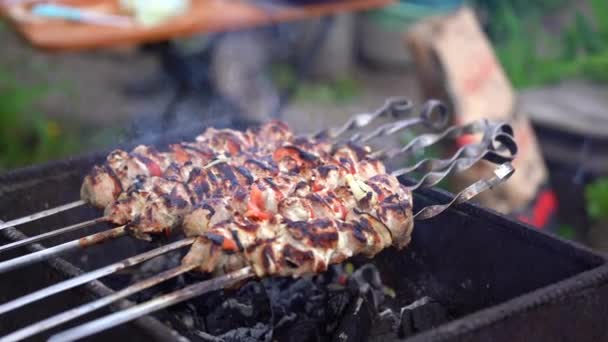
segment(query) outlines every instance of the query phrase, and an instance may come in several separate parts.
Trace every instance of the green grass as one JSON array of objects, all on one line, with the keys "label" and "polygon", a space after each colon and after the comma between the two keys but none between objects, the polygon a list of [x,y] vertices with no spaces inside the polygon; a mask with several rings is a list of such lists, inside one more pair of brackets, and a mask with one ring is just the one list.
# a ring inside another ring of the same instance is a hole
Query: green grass
[{"label": "green grass", "polygon": [[[514,4],[505,2],[494,9],[490,31],[497,55],[507,75],[513,84],[518,89],[554,83],[565,79],[576,78],[583,78],[599,82],[608,82],[608,25],[605,20],[608,16],[608,3],[604,0],[590,0],[593,16],[588,18],[580,12],[576,14],[568,26],[557,36],[552,36],[545,32],[540,23],[543,14],[535,11],[523,14]],[[537,47],[542,41],[550,52],[543,55],[540,54]]]},{"label": "green grass", "polygon": [[45,118],[36,107],[36,102],[43,98],[48,92],[48,86],[26,86],[20,83],[9,71],[0,69],[0,171],[29,164],[36,163],[63,156],[77,151],[82,147],[77,136],[61,123]]},{"label": "green grass", "polygon": [[[297,101],[318,104],[345,104],[355,99],[360,94],[361,90],[359,84],[352,78],[345,76],[334,81],[316,82],[305,80],[298,84],[295,96]],[[271,76],[279,88],[284,88],[295,82],[295,74],[293,68],[284,64],[276,64],[271,67]]]},{"label": "green grass", "polygon": [[608,178],[604,178],[598,180],[595,182],[586,186],[585,190],[586,206],[588,213],[589,217],[596,220],[604,219],[608,219]]}]

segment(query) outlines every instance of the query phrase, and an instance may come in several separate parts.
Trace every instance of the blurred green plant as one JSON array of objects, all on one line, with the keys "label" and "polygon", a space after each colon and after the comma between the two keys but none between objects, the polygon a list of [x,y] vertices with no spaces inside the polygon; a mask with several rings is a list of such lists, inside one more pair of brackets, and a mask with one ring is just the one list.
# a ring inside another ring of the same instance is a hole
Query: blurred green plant
[{"label": "blurred green plant", "polygon": [[557,234],[561,237],[565,239],[574,240],[576,237],[576,233],[575,229],[570,226],[566,224],[562,224],[558,226],[557,230]]},{"label": "blurred green plant", "polygon": [[602,178],[586,186],[585,191],[586,206],[588,214],[591,219],[597,220],[608,219],[608,178]]},{"label": "blurred green plant", "polygon": [[[346,76],[333,81],[319,82],[303,81],[297,86],[297,90],[295,96],[297,100],[304,102],[323,104],[342,104],[347,103],[357,97],[360,93],[360,87],[356,80]],[[285,64],[276,64],[271,67],[271,76],[275,83],[281,88],[285,88],[295,81],[295,73],[292,67]]]},{"label": "blurred green plant", "polygon": [[507,32],[503,31],[501,20],[502,20],[506,10],[517,13],[517,19],[524,22],[532,22],[542,15],[559,9],[564,7],[569,2],[566,0],[539,0],[535,1],[519,0],[504,1],[502,0],[468,0],[467,2],[477,10],[485,20],[483,24],[485,29],[490,37],[494,41],[504,39]]},{"label": "blurred green plant", "polygon": [[0,171],[29,164],[43,161],[53,158],[59,157],[78,150],[80,146],[77,139],[67,131],[58,122],[44,118],[35,108],[35,103],[43,97],[47,90],[44,86],[31,87],[20,84],[14,76],[9,71],[0,69]]},{"label": "blurred green plant", "polygon": [[[559,35],[553,36],[547,33],[542,26],[541,16],[564,5],[561,0],[549,0],[529,3],[529,8],[518,2],[497,2],[480,0],[473,3],[492,3],[491,17],[488,30],[495,47],[497,55],[515,88],[523,88],[552,83],[565,79],[578,77],[600,82],[608,82],[608,24],[605,19],[608,15],[608,2],[604,0],[589,0],[592,15],[588,17],[577,11],[573,20]],[[539,42],[543,43],[548,52],[542,55],[538,50]]]}]

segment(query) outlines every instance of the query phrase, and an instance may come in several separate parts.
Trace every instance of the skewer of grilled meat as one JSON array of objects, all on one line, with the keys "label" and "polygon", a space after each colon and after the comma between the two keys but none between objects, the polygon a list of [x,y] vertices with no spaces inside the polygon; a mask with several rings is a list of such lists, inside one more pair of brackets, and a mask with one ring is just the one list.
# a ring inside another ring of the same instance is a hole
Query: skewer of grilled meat
[{"label": "skewer of grilled meat", "polygon": [[[240,189],[232,198],[232,203],[238,203],[244,200],[247,204],[246,216],[263,218],[270,217],[276,213],[277,203],[284,198],[292,196],[305,196],[310,193],[318,193],[346,185],[347,175],[358,175],[363,180],[386,172],[382,163],[378,161],[365,158],[360,161],[351,159],[352,155],[352,149],[345,146],[334,153],[332,158],[322,160],[314,166],[306,167],[302,164],[293,164],[291,160],[286,160],[285,165],[293,165],[292,169],[285,167],[279,168],[285,171],[270,177],[260,177],[258,181],[246,190]],[[183,227],[187,235],[197,235],[206,230],[208,226],[210,212],[207,201],[203,201],[193,207],[192,211],[185,216]],[[284,159],[292,159],[285,152]],[[262,173],[263,169],[259,169],[254,171]]]},{"label": "skewer of grilled meat", "polygon": [[257,129],[241,132],[227,129],[221,130],[210,128],[196,138],[194,142],[171,145],[168,152],[159,152],[155,148],[141,145],[136,147],[131,153],[121,150],[116,150],[109,154],[104,164],[95,166],[91,172],[85,178],[81,190],[81,198],[99,208],[104,208],[117,198],[119,194],[130,187],[138,177],[161,176],[170,165],[174,164],[183,165],[187,163],[198,165],[204,165],[220,155],[233,155],[243,151],[261,148],[271,148],[277,144],[292,138],[292,133],[284,123],[274,121],[264,125]]},{"label": "skewer of grilled meat", "polygon": [[278,213],[268,219],[254,221],[243,214],[225,213],[230,205],[234,211],[234,200],[229,198],[209,200],[206,205],[211,214],[208,224],[213,226],[202,233],[182,262],[201,264],[200,270],[206,272],[229,272],[249,264],[260,277],[269,275],[294,276],[325,271],[329,264],[338,263],[356,254],[362,254],[370,257],[391,245],[402,248],[408,245],[413,224],[412,211],[412,198],[410,192],[399,183],[396,178],[386,174],[379,174],[366,180],[354,175],[347,177],[348,186],[340,186],[335,189],[299,196],[287,197],[280,201]]},{"label": "skewer of grilled meat", "polygon": [[[326,161],[293,145],[285,145],[275,151],[274,161],[267,158],[263,160],[253,159],[251,154],[242,154],[233,158],[244,160],[243,165],[235,164],[233,159],[204,170],[185,166],[181,168],[175,165],[169,167],[165,178],[155,177],[145,178],[120,196],[118,200],[106,208],[105,215],[112,222],[119,225],[128,224],[129,231],[139,238],[148,238],[150,234],[170,231],[181,223],[183,217],[186,213],[185,229],[191,231],[200,231],[204,224],[202,209],[199,205],[191,212],[192,206],[206,198],[231,195],[235,198],[249,199],[256,196],[264,199],[264,207],[272,210],[261,210],[256,206],[250,204],[258,202],[249,200],[248,216],[269,217],[276,212],[277,203],[280,199],[290,195],[297,187],[309,186],[311,174],[314,181],[310,186],[317,192],[327,186],[334,187],[342,174],[353,172],[354,161],[344,162],[344,156],[354,153],[350,147],[345,147],[335,152],[336,158]],[[358,164],[364,177],[366,172],[378,173],[385,171],[376,169],[382,163],[370,161],[364,161]],[[325,150],[327,145],[319,143],[320,149]]]},{"label": "skewer of grilled meat", "polygon": [[[183,262],[201,264],[201,270],[227,272],[250,263],[258,274],[291,275],[323,271],[329,263],[337,263],[355,254],[373,255],[390,244],[400,247],[407,245],[413,222],[411,212],[411,195],[395,178],[384,173],[384,166],[378,161],[365,159],[358,161],[352,160],[354,149],[342,148],[334,153],[334,159],[314,169],[310,185],[300,186],[289,196],[283,196],[270,201],[260,193],[259,187],[253,187],[249,198],[230,197],[209,199],[196,207],[184,220],[184,232],[190,236],[201,236]],[[257,203],[254,207],[266,214],[250,216],[252,202]],[[283,257],[278,264],[272,255]],[[268,203],[275,203],[276,211]],[[309,241],[302,245],[302,239]],[[321,188],[317,184],[325,184]],[[335,165],[336,160],[342,161]]]}]

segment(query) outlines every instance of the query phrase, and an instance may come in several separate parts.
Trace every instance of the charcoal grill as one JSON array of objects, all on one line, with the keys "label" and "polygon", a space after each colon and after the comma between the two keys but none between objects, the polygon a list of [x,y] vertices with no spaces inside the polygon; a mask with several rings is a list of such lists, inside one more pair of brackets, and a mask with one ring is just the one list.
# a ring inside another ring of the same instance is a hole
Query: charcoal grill
[{"label": "charcoal grill", "polygon": [[[462,204],[431,220],[418,222],[414,231],[412,244],[405,251],[385,250],[372,261],[380,270],[384,281],[394,289],[398,300],[405,305],[425,296],[431,297],[444,306],[453,319],[449,322],[423,331],[408,340],[417,341],[491,340],[495,341],[532,340],[602,340],[608,337],[605,306],[601,303],[608,299],[608,268],[605,257],[571,243],[547,235],[473,204]],[[0,176],[0,217],[19,217],[31,213],[31,208],[53,207],[74,200],[84,175],[92,165],[101,161],[105,152],[23,169]],[[56,282],[119,260],[149,248],[148,243],[130,239],[122,239],[88,249],[85,257],[80,253],[74,253],[39,264],[35,264],[8,274],[0,284],[0,300],[4,302]],[[18,328],[111,292],[111,288],[121,286],[120,279],[110,276],[12,312],[0,321],[0,334],[5,334]],[[202,340],[185,329],[174,329],[152,315],[95,336],[90,340],[107,340],[111,338],[128,338],[136,340]],[[3,243],[23,239],[22,229],[30,235],[42,233],[70,222],[78,222],[98,216],[96,210],[83,207],[1,232]],[[415,194],[416,207],[449,202],[451,195],[438,190],[426,189]],[[2,261],[43,247],[34,245],[2,256]],[[357,315],[348,317],[363,326],[374,324],[370,315]],[[46,242],[50,245],[82,236],[81,232]],[[86,234],[108,229],[102,225],[84,230]],[[44,333],[36,338],[42,339],[66,327]],[[365,340],[365,336],[346,336],[346,340]],[[128,304],[123,300],[111,309],[119,309]],[[103,310],[88,319],[108,313]],[[160,145],[168,142],[157,140]]]}]

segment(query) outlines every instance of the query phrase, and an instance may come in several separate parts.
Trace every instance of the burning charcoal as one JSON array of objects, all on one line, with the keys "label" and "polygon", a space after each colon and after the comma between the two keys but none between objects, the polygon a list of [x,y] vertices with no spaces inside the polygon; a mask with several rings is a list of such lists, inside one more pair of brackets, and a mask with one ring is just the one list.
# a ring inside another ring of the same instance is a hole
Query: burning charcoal
[{"label": "burning charcoal", "polygon": [[328,296],[327,304],[326,321],[328,324],[328,329],[332,331],[343,316],[348,305],[353,301],[353,295],[350,291],[346,290],[335,291],[331,291]]},{"label": "burning charcoal", "polygon": [[272,330],[267,324],[257,323],[256,325],[250,328],[237,328],[218,336],[218,339],[227,342],[250,342],[271,341],[272,336],[273,335],[269,334]]},{"label": "burning charcoal", "polygon": [[338,342],[348,342],[367,341],[375,314],[375,309],[373,303],[373,296],[372,292],[367,292],[355,298],[349,305],[343,318],[338,328],[333,335],[333,341]]},{"label": "burning charcoal", "polygon": [[145,279],[162,272],[163,271],[174,267],[180,264],[180,260],[183,254],[174,252],[161,255],[146,262],[142,263],[142,265],[133,276],[132,282],[136,282]]},{"label": "burning charcoal", "polygon": [[[370,264],[361,268],[352,274],[346,287],[344,285],[346,273],[341,266],[332,267],[328,272],[318,276],[295,279],[291,278],[267,278],[259,282],[249,282],[236,291],[219,291],[197,298],[190,303],[189,316],[179,316],[191,323],[188,328],[225,341],[264,341],[270,339],[278,341],[303,342],[338,339],[340,334],[348,336],[347,341],[365,340],[370,333],[372,320],[375,318],[378,304],[384,302],[384,287],[376,267]],[[194,282],[202,280],[189,274],[185,279],[186,282]],[[186,311],[183,306],[180,311]]]},{"label": "burning charcoal", "polygon": [[253,329],[258,323],[263,322],[269,323],[271,320],[271,314],[269,308],[268,298],[264,293],[264,289],[259,282],[250,282],[241,288],[234,296],[227,298],[222,298],[221,302],[209,303],[212,306],[207,306],[207,312],[205,321],[207,332],[213,335],[221,335],[237,328],[244,329]]},{"label": "burning charcoal", "polygon": [[302,278],[297,280],[287,279],[277,279],[277,281],[265,281],[266,290],[271,299],[273,310],[276,315],[283,315],[293,312],[297,314],[320,318],[321,314],[318,309],[325,303],[324,291],[314,282],[312,278]]},{"label": "burning charcoal", "polygon": [[371,264],[365,264],[355,271],[350,277],[348,285],[355,293],[366,293],[370,292],[373,296],[371,297],[374,308],[378,308],[384,301],[385,292],[384,291],[384,286],[381,279],[379,271],[375,265]]},{"label": "burning charcoal", "polygon": [[299,320],[292,323],[289,329],[275,329],[275,341],[298,342],[311,342],[324,341],[328,340],[328,336],[324,329],[325,322],[319,320],[303,319],[304,320]]},{"label": "burning charcoal", "polygon": [[449,319],[447,311],[436,301],[429,297],[424,297],[401,309],[401,315],[398,333],[399,337],[403,338],[418,332],[424,331],[436,326],[448,320]]}]

